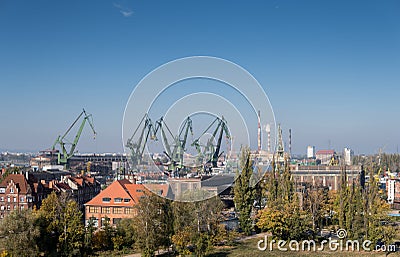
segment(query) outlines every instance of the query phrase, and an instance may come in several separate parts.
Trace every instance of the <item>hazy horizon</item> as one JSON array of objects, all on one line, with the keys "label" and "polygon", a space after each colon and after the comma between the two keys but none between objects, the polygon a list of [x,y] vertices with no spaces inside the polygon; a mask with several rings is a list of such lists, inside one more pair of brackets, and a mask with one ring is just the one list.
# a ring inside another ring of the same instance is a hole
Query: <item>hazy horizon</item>
[{"label": "hazy horizon", "polygon": [[[350,147],[357,154],[375,154],[381,149],[385,152],[397,153],[400,142],[400,86],[400,2],[394,0],[381,2],[373,1],[350,2],[346,1],[277,1],[234,2],[228,1],[175,2],[97,1],[25,1],[0,1],[0,29],[2,36],[0,43],[0,78],[2,110],[0,114],[0,149],[14,151],[37,151],[50,148],[58,135],[63,134],[84,107],[93,117],[97,135],[95,142],[89,127],[85,127],[77,148],[81,152],[123,152],[121,127],[125,106],[134,87],[144,76],[162,64],[178,58],[201,55],[220,57],[238,64],[250,72],[261,84],[268,96],[274,111],[276,123],[281,123],[287,147],[288,130],[292,129],[292,153],[305,154],[308,144],[320,149],[332,148],[339,152],[345,147]],[[257,132],[257,123],[251,130]],[[236,121],[227,121],[234,126]]]}]

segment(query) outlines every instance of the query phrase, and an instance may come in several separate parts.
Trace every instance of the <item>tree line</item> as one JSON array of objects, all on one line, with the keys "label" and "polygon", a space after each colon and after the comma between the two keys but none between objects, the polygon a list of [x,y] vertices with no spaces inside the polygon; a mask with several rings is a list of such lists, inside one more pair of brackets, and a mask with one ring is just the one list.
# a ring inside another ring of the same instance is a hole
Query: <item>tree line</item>
[{"label": "tree line", "polygon": [[[200,190],[188,192],[181,201],[172,201],[148,192],[135,207],[138,212],[129,219],[124,219],[115,227],[110,226],[107,219],[102,228],[98,229],[90,219],[86,227],[82,221],[82,214],[78,209],[76,202],[63,195],[52,194],[44,200],[39,209],[13,212],[0,223],[0,250],[4,250],[2,256],[91,256],[100,251],[131,249],[138,249],[143,256],[154,256],[157,251],[164,249],[181,255],[192,254],[205,257],[216,245],[233,245],[240,233],[248,235],[262,231],[270,232],[274,237],[284,240],[304,240],[318,237],[318,233],[324,228],[331,230],[346,229],[349,239],[368,239],[375,243],[391,243],[397,231],[387,214],[389,207],[380,193],[374,176],[377,166],[366,167],[366,173],[370,175],[370,180],[366,183],[360,180],[348,181],[344,166],[342,170],[340,188],[337,192],[318,185],[298,185],[294,180],[288,164],[280,165],[274,162],[271,164],[272,170],[262,175],[253,162],[248,147],[241,150],[240,161],[241,172],[237,174],[233,188],[235,209],[238,216],[239,231],[229,231],[223,224],[222,211],[225,207],[218,196],[202,201],[190,201],[207,192]],[[259,181],[252,188],[252,180]]]},{"label": "tree line", "polygon": [[[85,227],[82,221],[82,214],[79,210],[76,202],[63,194],[59,195],[52,193],[43,202],[39,210],[13,211],[0,222],[0,250],[3,256],[92,256],[97,252],[127,249],[139,249],[143,256],[154,256],[159,249],[173,250],[176,254],[183,254],[194,253],[198,256],[203,256],[211,250],[215,244],[227,244],[232,243],[236,232],[229,232],[220,224],[223,205],[218,196],[199,202],[173,202],[152,193],[147,193],[136,206],[137,214],[129,219],[124,219],[115,227],[110,226],[106,219],[102,228],[98,229],[91,219]],[[204,193],[200,191],[192,193]],[[171,244],[175,247],[170,249]]]}]

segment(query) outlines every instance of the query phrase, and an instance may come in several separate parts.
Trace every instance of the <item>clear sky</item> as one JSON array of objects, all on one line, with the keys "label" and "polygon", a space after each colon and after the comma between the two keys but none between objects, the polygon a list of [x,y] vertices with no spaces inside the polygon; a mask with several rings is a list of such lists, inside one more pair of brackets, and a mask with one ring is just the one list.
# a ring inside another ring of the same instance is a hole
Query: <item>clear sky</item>
[{"label": "clear sky", "polygon": [[94,142],[87,127],[77,148],[82,152],[122,152],[121,127],[124,108],[130,94],[136,84],[149,72],[160,65],[177,58],[196,55],[210,55],[233,61],[248,70],[262,84],[273,106],[277,122],[281,123],[286,137],[288,129],[292,129],[293,153],[305,153],[307,145],[314,145],[319,149],[331,147],[341,151],[342,147],[349,146],[357,153],[376,153],[380,147],[389,152],[396,152],[400,139],[400,1],[388,1],[307,1],[121,1],[21,1],[1,0],[0,5],[0,89],[1,104],[0,121],[0,150],[35,151],[50,147],[58,134],[63,133],[83,108],[93,114],[98,136]]}]

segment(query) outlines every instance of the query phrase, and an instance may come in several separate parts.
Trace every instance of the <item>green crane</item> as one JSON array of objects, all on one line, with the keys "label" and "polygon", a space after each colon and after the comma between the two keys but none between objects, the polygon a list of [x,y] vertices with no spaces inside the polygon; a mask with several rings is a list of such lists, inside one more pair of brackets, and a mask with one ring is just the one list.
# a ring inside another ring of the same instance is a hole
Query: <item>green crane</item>
[{"label": "green crane", "polygon": [[[198,152],[199,160],[205,160],[204,170],[217,167],[218,158],[221,156],[222,152],[220,153],[221,146],[223,134],[225,133],[226,138],[230,140],[230,135],[225,119],[217,117],[198,138],[193,141],[192,146],[195,146]],[[211,137],[208,139],[207,143],[204,147],[204,151],[201,151],[200,138],[210,130],[215,124],[217,124],[213,132]],[[219,133],[216,145],[215,146],[213,142],[217,135],[219,130]]]},{"label": "green crane", "polygon": [[[192,121],[190,117],[187,117],[183,124],[178,136],[174,136],[166,124],[162,117],[156,122],[156,126],[154,132],[157,133],[160,129],[164,144],[164,149],[165,149],[164,153],[168,158],[170,163],[168,166],[168,174],[171,175],[171,172],[175,172],[175,176],[179,174],[177,173],[183,169],[184,169],[183,159],[186,148],[187,139],[190,132],[193,137],[193,132]],[[166,130],[171,137],[172,137],[174,142],[172,150],[171,146],[168,140]]]},{"label": "green crane", "polygon": [[[96,135],[96,132],[94,128],[93,123],[92,115],[86,113],[85,109],[83,109],[83,110],[80,114],[71,125],[68,129],[62,136],[58,136],[54,143],[51,150],[55,150],[56,144],[60,145],[61,151],[62,152],[58,151],[58,164],[61,164],[66,165],[68,161],[73,155],[75,152],[76,147],[86,122],[88,122],[94,134],[94,139]],[[66,138],[69,133],[82,116],[83,116],[83,119],[75,137],[73,142],[68,142]],[[70,145],[70,149],[69,151],[67,150],[66,145]]]},{"label": "green crane", "polygon": [[[128,140],[126,144],[126,147],[130,148],[131,154],[132,168],[138,168],[138,165],[141,164],[145,147],[149,137],[150,135],[152,139],[155,139],[155,133],[153,124],[151,120],[148,116],[149,115],[145,114],[138,126],[132,135]],[[134,141],[135,136],[138,132],[140,127],[142,127],[143,125],[143,127],[140,133],[138,141]]]}]

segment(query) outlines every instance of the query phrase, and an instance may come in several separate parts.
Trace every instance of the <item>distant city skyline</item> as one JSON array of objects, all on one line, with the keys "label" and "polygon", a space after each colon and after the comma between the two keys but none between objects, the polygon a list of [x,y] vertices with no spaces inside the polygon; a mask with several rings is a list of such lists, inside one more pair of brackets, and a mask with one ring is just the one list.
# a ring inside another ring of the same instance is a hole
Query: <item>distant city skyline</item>
[{"label": "distant city skyline", "polygon": [[[382,2],[374,1],[257,1],[253,2],[209,1],[190,2],[140,1],[0,1],[0,80],[2,109],[0,113],[0,150],[35,152],[50,148],[58,135],[64,132],[83,108],[93,115],[97,136],[94,141],[89,128],[85,128],[77,148],[81,152],[123,152],[121,127],[125,106],[134,87],[145,75],[164,63],[183,57],[201,55],[214,56],[229,60],[245,68],[259,81],[268,95],[274,111],[277,124],[281,124],[287,148],[288,129],[292,129],[292,153],[305,155],[308,145],[316,146],[316,150],[330,148],[340,152],[347,146],[357,154],[372,154],[380,151],[397,153],[400,141],[400,1],[390,0]],[[257,122],[252,130],[257,134]]]}]

